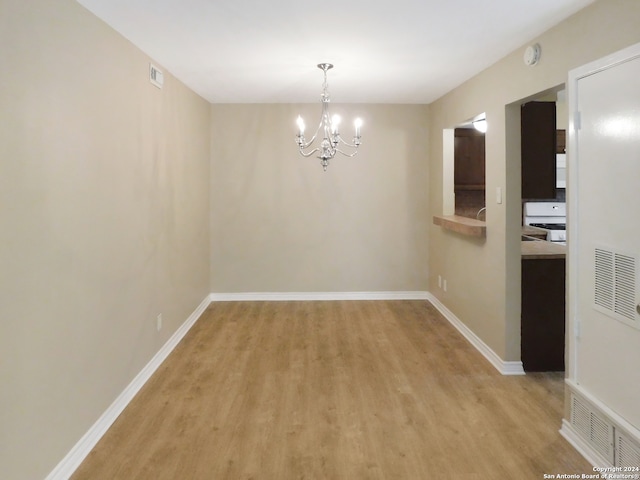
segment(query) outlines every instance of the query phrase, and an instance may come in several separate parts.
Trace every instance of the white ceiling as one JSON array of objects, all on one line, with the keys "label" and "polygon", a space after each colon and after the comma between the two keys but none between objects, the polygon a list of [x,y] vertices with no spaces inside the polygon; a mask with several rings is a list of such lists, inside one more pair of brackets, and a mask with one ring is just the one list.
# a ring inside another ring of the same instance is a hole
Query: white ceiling
[{"label": "white ceiling", "polygon": [[322,62],[332,62],[336,67],[328,73],[332,101],[346,103],[430,103],[517,48],[592,2],[587,0],[325,0],[312,2],[297,0],[77,0],[131,41],[192,89],[213,103],[307,103],[319,101],[323,73],[315,65]]}]

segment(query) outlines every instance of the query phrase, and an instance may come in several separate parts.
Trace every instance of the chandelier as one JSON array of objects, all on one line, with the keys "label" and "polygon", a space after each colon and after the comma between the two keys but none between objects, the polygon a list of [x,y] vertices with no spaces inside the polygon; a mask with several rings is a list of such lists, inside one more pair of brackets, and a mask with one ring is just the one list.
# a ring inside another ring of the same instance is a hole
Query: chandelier
[{"label": "chandelier", "polygon": [[[355,129],[355,134],[351,143],[345,142],[341,137],[339,131],[340,118],[337,114],[330,118],[329,111],[330,96],[328,92],[327,75],[327,71],[334,66],[328,63],[322,63],[317,65],[324,72],[324,81],[321,95],[322,107],[322,112],[319,126],[310,140],[306,141],[304,134],[305,130],[305,124],[303,119],[299,116],[297,117],[298,133],[295,138],[301,155],[307,157],[319,152],[318,157],[321,161],[324,171],[326,171],[330,160],[338,153],[351,158],[357,154],[361,139],[360,130],[363,121],[359,118],[354,121]],[[310,148],[320,133],[324,136],[318,146],[309,151],[304,150]],[[337,148],[341,145],[354,149],[351,153],[347,153]]]}]

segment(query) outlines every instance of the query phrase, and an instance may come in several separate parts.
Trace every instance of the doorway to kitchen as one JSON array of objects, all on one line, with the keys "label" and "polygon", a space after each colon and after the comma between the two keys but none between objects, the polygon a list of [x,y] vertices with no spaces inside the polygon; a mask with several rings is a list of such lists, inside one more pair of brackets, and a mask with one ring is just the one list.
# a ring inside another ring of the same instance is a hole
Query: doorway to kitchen
[{"label": "doorway to kitchen", "polygon": [[565,332],[566,224],[565,135],[568,119],[564,86],[559,86],[548,91],[537,94],[508,106],[506,111],[512,126],[507,128],[507,149],[511,145],[513,163],[519,157],[519,165],[511,164],[514,169],[519,167],[521,195],[520,210],[517,215],[510,216],[510,222],[518,222],[511,231],[520,233],[520,313],[521,359],[525,372],[544,371],[565,371]]}]

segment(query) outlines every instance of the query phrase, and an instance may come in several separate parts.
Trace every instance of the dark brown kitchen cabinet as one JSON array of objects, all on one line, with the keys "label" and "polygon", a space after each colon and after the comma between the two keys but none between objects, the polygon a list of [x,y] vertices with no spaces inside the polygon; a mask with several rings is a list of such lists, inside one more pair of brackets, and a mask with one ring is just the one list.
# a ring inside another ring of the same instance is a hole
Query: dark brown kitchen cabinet
[{"label": "dark brown kitchen cabinet", "polygon": [[558,154],[562,154],[566,153],[566,130],[562,129],[563,130],[557,130],[556,133],[556,153]]},{"label": "dark brown kitchen cabinet", "polygon": [[474,129],[463,128],[459,128],[454,130],[454,190],[484,190],[485,186],[485,134]]},{"label": "dark brown kitchen cabinet", "polygon": [[556,195],[556,107],[555,102],[530,102],[521,106],[521,150],[522,172],[522,199],[554,199]]},{"label": "dark brown kitchen cabinet", "polygon": [[522,259],[521,308],[521,357],[524,370],[532,372],[539,371],[564,371],[565,327],[565,259],[561,258],[554,259]]}]

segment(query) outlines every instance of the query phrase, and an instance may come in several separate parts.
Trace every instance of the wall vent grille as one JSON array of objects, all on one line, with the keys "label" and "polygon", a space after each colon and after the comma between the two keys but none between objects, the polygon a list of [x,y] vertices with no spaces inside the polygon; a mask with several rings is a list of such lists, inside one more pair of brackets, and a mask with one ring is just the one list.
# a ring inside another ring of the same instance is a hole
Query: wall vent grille
[{"label": "wall vent grille", "polygon": [[615,466],[620,467],[636,467],[640,466],[640,446],[635,442],[617,429],[616,428],[615,445]]},{"label": "wall vent grille", "polygon": [[591,445],[595,450],[612,463],[614,462],[614,448],[613,425],[607,419],[600,415],[586,402],[574,394],[572,394],[571,401],[571,425],[579,435]]},{"label": "wall vent grille", "polygon": [[585,403],[584,403],[577,397],[573,394],[572,398],[571,425],[586,439],[590,439],[591,419],[591,414],[590,410]]},{"label": "wall vent grille", "polygon": [[613,427],[593,412],[591,412],[591,442],[602,455],[610,456],[613,444]]},{"label": "wall vent grille", "polygon": [[633,257],[619,254],[615,254],[615,300],[614,311],[619,314],[630,320],[635,320],[635,297],[636,287],[635,289],[636,269],[635,260]]},{"label": "wall vent grille", "polygon": [[613,311],[614,300],[614,257],[613,253],[596,247],[595,252],[595,304],[609,311]]},{"label": "wall vent grille", "polygon": [[600,248],[595,248],[595,280],[594,303],[596,308],[607,315],[640,328],[636,318],[636,292],[637,262],[635,257]]},{"label": "wall vent grille", "polygon": [[159,88],[162,88],[164,81],[163,72],[159,68],[152,64],[149,64],[149,77],[150,83]]}]

